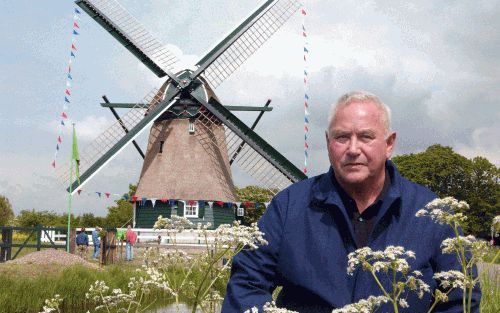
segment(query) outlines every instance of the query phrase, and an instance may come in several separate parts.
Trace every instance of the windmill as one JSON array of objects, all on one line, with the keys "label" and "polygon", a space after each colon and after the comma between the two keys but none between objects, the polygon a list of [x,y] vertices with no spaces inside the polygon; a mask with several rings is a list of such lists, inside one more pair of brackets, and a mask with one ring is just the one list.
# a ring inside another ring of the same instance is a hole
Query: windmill
[{"label": "windmill", "polygon": [[[300,6],[296,0],[268,0],[261,5],[235,29],[196,64],[196,69],[172,72],[178,58],[155,38],[115,0],[77,0],[77,4],[144,64],[159,77],[166,77],[166,81],[160,88],[152,90],[137,104],[110,103],[105,97],[102,105],[111,109],[118,120],[80,152],[80,181],[71,182],[73,193],[88,181],[126,146],[132,142],[143,156],[144,160],[136,195],[150,199],[170,198],[175,199],[200,199],[237,202],[232,176],[231,166],[235,165],[269,189],[280,190],[292,183],[307,178],[301,171],[256,133],[249,127],[234,115],[230,110],[260,110],[261,114],[272,109],[266,106],[259,108],[223,106],[213,91],[277,31]],[[151,128],[146,153],[142,152],[134,140],[141,132]],[[131,109],[120,118],[114,110],[118,107]],[[69,179],[69,173],[64,171],[59,175],[66,183]]]}]

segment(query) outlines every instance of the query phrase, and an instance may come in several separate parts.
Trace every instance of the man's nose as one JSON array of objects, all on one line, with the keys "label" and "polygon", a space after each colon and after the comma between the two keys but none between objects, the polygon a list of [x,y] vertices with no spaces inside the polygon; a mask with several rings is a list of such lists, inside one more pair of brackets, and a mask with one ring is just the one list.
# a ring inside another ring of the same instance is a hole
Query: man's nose
[{"label": "man's nose", "polygon": [[356,155],[360,153],[360,151],[359,142],[355,136],[354,136],[350,139],[348,149],[348,153],[352,155]]}]

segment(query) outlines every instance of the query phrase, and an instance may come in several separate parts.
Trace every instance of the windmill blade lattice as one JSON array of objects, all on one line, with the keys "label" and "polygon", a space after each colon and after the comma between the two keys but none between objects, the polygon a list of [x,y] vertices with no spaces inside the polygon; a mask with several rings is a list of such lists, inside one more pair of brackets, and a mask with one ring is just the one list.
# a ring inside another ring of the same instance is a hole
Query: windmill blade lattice
[{"label": "windmill blade lattice", "polygon": [[[163,100],[163,93],[155,88],[146,95],[143,100],[139,102],[118,120],[102,133],[90,144],[80,151],[80,164],[79,168],[81,176],[81,180],[80,187],[89,179],[103,166],[112,158],[107,160],[103,164],[99,164],[98,160],[117,145],[118,142],[124,138],[127,134],[123,128],[124,125],[127,130],[133,130],[145,117],[146,112],[151,108],[153,108]],[[70,178],[69,163],[58,168],[58,176],[64,185],[68,187]],[[126,146],[124,145],[114,152],[113,157]],[[71,183],[77,187],[76,179],[74,176]],[[76,188],[72,188],[72,192],[76,191]],[[141,132],[139,131],[134,137],[135,137]],[[166,111],[167,107],[161,111]],[[129,141],[133,139],[132,137]]]},{"label": "windmill blade lattice", "polygon": [[[243,145],[243,147],[236,157],[235,162],[242,170],[251,176],[265,187],[274,193],[285,188],[293,182],[278,169],[255,150],[248,145]],[[200,114],[195,123],[195,127],[205,129],[196,133],[197,138],[203,145],[207,147],[206,151],[214,163],[218,162],[219,156],[215,155],[209,147],[219,144],[225,141],[227,146],[228,155],[233,155],[239,148],[244,141],[234,132],[225,125],[207,110],[203,110]],[[213,130],[218,127],[224,129],[224,132],[214,132]],[[222,173],[220,181],[224,181]]]},{"label": "windmill blade lattice", "polygon": [[135,55],[149,68],[160,77],[167,75],[172,76],[168,73],[173,69],[174,64],[178,62],[178,58],[150,33],[115,0],[80,0],[75,2],[81,7],[93,18],[128,49]]},{"label": "windmill blade lattice", "polygon": [[[210,56],[218,51],[212,51],[197,64],[203,72],[205,78],[213,88],[217,87],[237,69],[258,49],[287,21],[300,6],[300,2],[293,0],[278,0],[252,25],[232,43],[228,43],[228,47],[220,44],[214,50],[221,49],[225,51],[214,60],[210,61]],[[204,70],[205,62],[212,62]]]}]

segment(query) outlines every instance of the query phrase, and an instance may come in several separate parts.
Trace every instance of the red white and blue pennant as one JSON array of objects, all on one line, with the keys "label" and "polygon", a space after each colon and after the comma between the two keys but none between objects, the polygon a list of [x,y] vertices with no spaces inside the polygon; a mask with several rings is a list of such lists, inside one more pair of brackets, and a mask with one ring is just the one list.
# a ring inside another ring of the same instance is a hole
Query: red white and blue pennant
[{"label": "red white and blue pennant", "polygon": [[77,51],[77,41],[76,39],[79,34],[80,30],[80,18],[81,12],[76,8],[74,8],[73,20],[72,21],[71,42],[69,58],[66,73],[66,81],[64,93],[64,100],[62,110],[58,117],[59,117],[58,130],[58,134],[56,140],[56,149],[54,155],[53,161],[50,165],[54,168],[56,168],[56,164],[58,153],[62,145],[63,139],[64,130],[68,120],[68,110],[71,103],[72,84],[73,78],[72,69],[72,65],[76,57]]},{"label": "red white and blue pennant", "polygon": [[303,1],[303,6],[301,10],[302,18],[302,34],[304,42],[303,50],[304,72],[304,77],[303,81],[304,85],[304,166],[303,170],[304,174],[307,174],[309,151],[308,134],[309,136],[309,106],[308,83],[308,66],[307,62],[308,58],[309,50],[308,38],[306,29],[305,24],[307,13],[305,5],[305,1]]}]

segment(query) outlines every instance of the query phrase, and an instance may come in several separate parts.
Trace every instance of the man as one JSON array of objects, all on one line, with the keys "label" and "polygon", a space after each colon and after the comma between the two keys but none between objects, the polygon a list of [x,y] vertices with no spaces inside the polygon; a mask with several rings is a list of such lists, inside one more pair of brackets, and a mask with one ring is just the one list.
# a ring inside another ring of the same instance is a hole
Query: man
[{"label": "man", "polygon": [[78,255],[86,260],[89,243],[87,234],[85,233],[85,229],[86,228],[82,227],[80,232],[76,237],[77,252],[80,254]]},{"label": "man", "polygon": [[[331,165],[329,172],[294,184],[281,192],[275,197],[259,222],[259,227],[264,233],[269,244],[254,251],[243,251],[234,258],[231,275],[222,309],[223,313],[242,312],[254,306],[262,308],[263,304],[271,300],[271,295],[276,286],[284,286],[277,299],[277,306],[300,312],[327,312],[375,295],[381,295],[381,291],[370,273],[359,269],[351,275],[347,274],[347,254],[367,245],[373,250],[384,250],[387,245],[402,246],[415,252],[417,258],[408,260],[412,270],[421,270],[422,278],[434,290],[436,283],[432,276],[436,272],[460,267],[454,255],[440,253],[440,244],[445,238],[454,236],[450,228],[433,222],[428,219],[415,217],[415,213],[437,196],[429,190],[403,178],[389,159],[394,149],[396,134],[390,130],[390,110],[374,95],[364,92],[352,92],[341,97],[331,110],[326,137],[328,154]],[[432,296],[428,292],[420,300],[415,293],[411,292],[403,297],[410,306],[408,310],[415,313],[427,312]],[[449,301],[436,307],[434,312],[462,312],[461,292],[450,292]],[[477,290],[473,295],[473,311],[478,311],[480,294]],[[385,304],[378,312],[393,312],[392,305]],[[383,277],[380,282],[387,288],[391,283],[388,278]]]},{"label": "man", "polygon": [[92,239],[94,247],[93,260],[98,260],[98,259],[100,252],[100,239],[99,232],[103,229],[98,226],[95,226],[94,230],[92,232]]},{"label": "man", "polygon": [[126,260],[128,261],[132,261],[133,259],[133,246],[135,245],[137,237],[136,233],[133,231],[131,225],[129,225],[127,226],[126,237]]}]

